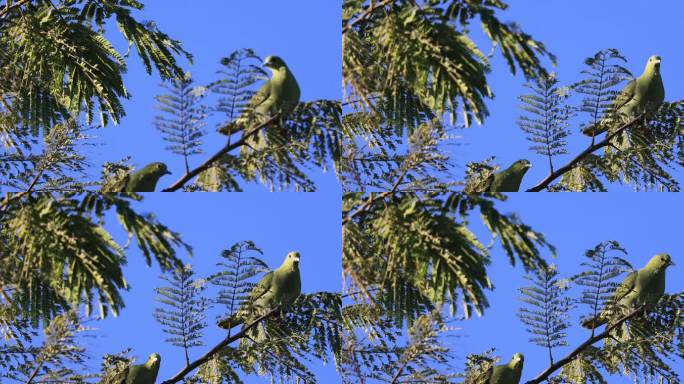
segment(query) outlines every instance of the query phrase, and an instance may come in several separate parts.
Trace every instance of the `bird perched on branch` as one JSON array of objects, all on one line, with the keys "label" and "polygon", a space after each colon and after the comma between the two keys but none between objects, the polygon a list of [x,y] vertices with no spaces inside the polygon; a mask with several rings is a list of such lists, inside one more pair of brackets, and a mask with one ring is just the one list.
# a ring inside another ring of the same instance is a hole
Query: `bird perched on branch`
[{"label": "bird perched on branch", "polygon": [[157,353],[152,353],[144,364],[131,366],[127,368],[117,375],[112,381],[109,381],[105,384],[155,384],[160,366],[161,356]]},{"label": "bird perched on branch", "polygon": [[491,367],[486,371],[472,378],[466,380],[465,384],[518,384],[520,381],[522,373],[524,361],[524,356],[520,353],[515,353],[507,364],[498,365]]},{"label": "bird perched on branch", "polygon": [[637,78],[630,81],[623,89],[613,102],[612,109],[615,113],[616,119],[605,117],[598,123],[586,127],[581,130],[583,134],[589,136],[595,136],[617,126],[617,125],[641,114],[657,110],[664,101],[665,93],[663,82],[660,72],[661,60],[660,56],[654,55],[649,58],[642,74]]},{"label": "bird perched on branch", "polygon": [[280,267],[265,274],[252,290],[246,300],[234,315],[228,318],[221,320],[218,324],[220,328],[229,329],[237,325],[248,323],[261,315],[270,309],[279,306],[288,306],[301,294],[301,281],[299,268],[300,256],[298,252],[289,252]]},{"label": "bird perched on branch", "polygon": [[[234,121],[219,129],[220,133],[227,135],[243,130],[243,135],[249,133],[244,130],[256,125],[279,113],[281,120],[293,111],[299,102],[300,96],[300,89],[295,77],[286,64],[284,60],[277,56],[267,56],[262,65],[272,71],[272,77],[262,85],[257,92],[254,93],[243,113]],[[254,147],[257,141],[265,139],[265,135],[262,134],[248,140],[248,144]]]},{"label": "bird perched on branch", "polygon": [[[622,281],[615,291],[610,301],[623,308],[630,308],[635,309],[645,305],[650,308],[655,305],[663,295],[665,290],[665,279],[666,269],[674,264],[671,259],[671,256],[663,253],[653,256],[643,268],[632,272]],[[593,318],[585,319],[581,324],[584,328],[593,329],[598,327],[610,321],[616,315],[611,311],[606,309]]]},{"label": "bird perched on branch", "polygon": [[527,159],[522,159],[515,162],[505,170],[494,173],[490,175],[472,189],[472,192],[517,192],[519,189],[524,176],[531,166],[531,164]]},{"label": "bird perched on branch", "polygon": [[154,162],[147,165],[141,169],[132,173],[126,175],[122,178],[114,182],[114,186],[105,190],[103,186],[103,192],[154,192],[158,181],[163,175],[171,174],[165,164],[160,162]]}]

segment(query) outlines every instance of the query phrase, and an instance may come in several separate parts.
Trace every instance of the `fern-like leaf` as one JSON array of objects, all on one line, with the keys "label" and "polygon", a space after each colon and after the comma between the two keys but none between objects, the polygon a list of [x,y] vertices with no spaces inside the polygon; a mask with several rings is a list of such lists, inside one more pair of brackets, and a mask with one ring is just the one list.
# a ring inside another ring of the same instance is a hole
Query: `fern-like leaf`
[{"label": "fern-like leaf", "polygon": [[567,153],[566,144],[566,138],[571,132],[567,129],[571,115],[571,108],[564,103],[569,96],[569,89],[559,86],[555,74],[538,78],[535,82],[527,83],[526,87],[531,90],[532,94],[519,96],[519,100],[522,102],[521,109],[531,116],[519,116],[518,125],[527,135],[527,139],[533,143],[530,148],[533,152],[547,157],[551,174],[554,170],[553,163],[553,156]]},{"label": "fern-like leaf", "polygon": [[203,153],[201,146],[201,140],[204,134],[204,120],[208,115],[206,107],[202,103],[205,93],[205,87],[195,87],[190,73],[186,73],[183,77],[162,85],[169,93],[157,96],[158,108],[163,114],[155,117],[154,125],[161,132],[163,139],[169,143],[166,148],[173,153],[182,156],[184,160],[186,173],[190,171],[189,158],[194,155]]},{"label": "fern-like leaf", "polygon": [[202,341],[203,330],[206,326],[204,313],[208,306],[208,300],[201,295],[206,287],[204,280],[195,280],[191,265],[186,265],[182,268],[178,268],[169,275],[160,277],[169,284],[169,286],[156,288],[157,301],[163,305],[154,309],[154,317],[162,326],[162,331],[170,335],[165,341],[177,347],[183,348],[186,364],[190,362],[189,352],[191,348],[204,345]]},{"label": "fern-like leaf", "polygon": [[528,306],[519,308],[518,317],[527,327],[527,331],[533,336],[529,339],[534,344],[547,349],[549,356],[549,364],[554,364],[553,348],[567,345],[566,336],[566,330],[571,325],[568,321],[570,311],[572,307],[572,301],[564,295],[569,288],[569,280],[559,279],[555,264],[547,267],[541,268],[533,275],[528,275],[524,277],[534,285],[518,289],[521,295],[520,300]]}]

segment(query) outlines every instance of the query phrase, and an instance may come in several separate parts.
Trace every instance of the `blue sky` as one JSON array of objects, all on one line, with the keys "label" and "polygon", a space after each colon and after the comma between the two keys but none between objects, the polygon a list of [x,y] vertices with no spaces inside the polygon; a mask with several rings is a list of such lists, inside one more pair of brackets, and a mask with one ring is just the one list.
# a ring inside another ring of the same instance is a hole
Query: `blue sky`
[{"label": "blue sky", "polygon": [[[328,198],[321,194],[303,194],[287,193],[254,195],[250,194],[158,194],[148,194],[139,206],[140,211],[154,213],[161,222],[183,235],[183,239],[193,247],[194,257],[180,256],[192,265],[197,277],[204,277],[215,272],[215,264],[220,261],[219,253],[238,241],[253,240],[264,252],[263,260],[273,267],[277,267],[288,252],[296,250],[301,253],[302,293],[341,290],[341,269],[340,200]],[[157,265],[147,268],[138,249],[132,246],[126,252],[128,263],[123,272],[132,289],[122,294],[126,305],[118,318],[111,317],[87,324],[99,329],[91,333],[97,337],[83,339],[90,355],[98,360],[105,353],[115,353],[127,347],[133,347],[133,355],[143,362],[150,353],[159,352],[163,358],[158,381],[169,378],[184,366],[183,350],[163,342],[166,337],[151,314],[156,305],[154,288],[165,284],[158,278],[161,273]],[[194,348],[191,353],[191,359],[199,356],[224,337],[226,333],[215,326],[215,317],[223,312],[218,308],[210,311],[204,340],[207,346]],[[338,382],[334,364],[324,365],[315,359],[307,364],[317,375],[321,382]],[[121,245],[126,242],[125,235],[114,220],[107,224]],[[253,376],[248,383],[269,382]]]},{"label": "blue sky", "polygon": [[[508,10],[499,14],[501,21],[517,21],[525,31],[544,43],[549,51],[557,56],[558,66],[554,69],[547,60],[547,68],[557,74],[562,85],[568,85],[581,79],[584,59],[605,48],[617,48],[629,61],[627,66],[635,76],[640,75],[649,55],[660,54],[663,60],[661,69],[666,91],[666,100],[670,101],[684,99],[684,76],[679,69],[684,67],[684,53],[678,44],[673,43],[673,32],[681,22],[681,15],[684,11],[684,3],[678,1],[596,0],[576,0],[572,1],[506,1],[510,6]],[[458,141],[452,154],[459,168],[453,171],[458,175],[464,175],[466,162],[471,161],[481,161],[493,155],[497,155],[496,162],[506,167],[519,158],[527,158],[534,164],[523,181],[521,189],[533,186],[549,172],[546,158],[528,151],[530,144],[516,124],[516,120],[520,113],[517,97],[528,92],[523,86],[524,78],[519,74],[515,76],[511,75],[505,62],[497,51],[492,61],[492,71],[487,80],[495,95],[495,99],[487,103],[491,113],[482,126],[458,132],[464,136]],[[577,133],[578,123],[586,121],[586,117],[580,116],[570,128],[573,132],[568,145],[570,154],[576,154],[588,145],[588,139]],[[476,41],[484,52],[489,52],[491,46],[479,31],[479,27],[476,23],[472,28]],[[570,155],[563,155],[553,160],[556,167],[570,160]],[[630,187],[613,186],[610,190],[629,190]],[[677,170],[675,177],[681,181],[684,172]]]},{"label": "blue sky", "polygon": [[[183,69],[190,71],[198,86],[215,81],[220,59],[241,48],[252,48],[259,56],[278,55],[284,59],[297,78],[302,92],[301,101],[309,101],[319,99],[339,99],[341,94],[341,0],[301,0],[229,1],[207,0],[190,5],[187,1],[168,0],[164,1],[145,1],[145,10],[139,15],[142,20],[154,20],[160,29],[183,43],[184,48],[194,56],[193,64],[182,63]],[[119,126],[111,126],[94,132],[99,137],[95,140],[99,145],[88,150],[88,156],[94,166],[90,173],[94,178],[99,175],[101,164],[106,161],[116,161],[128,155],[132,156],[132,162],[137,168],[154,161],[165,161],[175,175],[163,177],[157,189],[168,186],[181,175],[183,168],[181,157],[164,150],[165,144],[152,123],[157,112],[154,96],[162,92],[158,75],[148,76],[137,57],[133,56],[127,61],[129,69],[123,80],[133,97],[124,101],[126,113]],[[220,120],[215,117],[207,120],[204,153],[191,159],[191,166],[197,165],[225,144],[225,138],[214,131]],[[321,190],[338,189],[334,172],[323,173],[320,169],[312,169],[309,174]],[[113,24],[107,34],[121,53],[128,49]],[[266,188],[257,186],[246,189],[252,191]]]},{"label": "blue sky", "polygon": [[[684,282],[681,278],[684,267],[684,246],[681,241],[681,226],[671,219],[682,214],[682,209],[677,208],[682,200],[676,195],[614,193],[609,195],[601,194],[571,194],[534,196],[526,194],[510,194],[509,201],[498,205],[502,212],[519,214],[523,221],[546,235],[548,241],[557,247],[558,256],[555,260],[545,255],[550,262],[557,265],[561,277],[569,277],[579,272],[584,252],[603,241],[616,240],[628,251],[627,259],[637,268],[641,268],[655,253],[669,253],[677,265],[668,270],[666,292],[671,293],[684,291]],[[513,353],[521,352],[526,356],[522,382],[533,378],[545,368],[548,361],[547,351],[528,342],[530,336],[516,315],[519,305],[517,289],[530,284],[523,278],[524,272],[520,266],[513,268],[504,253],[497,245],[492,250],[492,264],[488,270],[488,274],[496,289],[487,295],[490,305],[481,318],[476,317],[456,324],[461,330],[454,332],[457,337],[452,339],[451,345],[460,358],[452,364],[462,369],[467,353],[481,353],[492,347],[496,348],[496,352],[504,361],[508,361]],[[578,317],[587,313],[586,309],[578,307],[570,320],[573,324],[568,333],[569,347],[557,348],[554,353],[556,360],[568,353],[588,337],[588,332],[577,326]],[[487,232],[477,224],[475,230],[481,240],[488,241]],[[672,365],[676,372],[684,372],[684,362],[679,360]],[[628,383],[630,379],[617,377],[607,380],[611,383]],[[570,292],[575,295],[582,290],[575,287]]]}]

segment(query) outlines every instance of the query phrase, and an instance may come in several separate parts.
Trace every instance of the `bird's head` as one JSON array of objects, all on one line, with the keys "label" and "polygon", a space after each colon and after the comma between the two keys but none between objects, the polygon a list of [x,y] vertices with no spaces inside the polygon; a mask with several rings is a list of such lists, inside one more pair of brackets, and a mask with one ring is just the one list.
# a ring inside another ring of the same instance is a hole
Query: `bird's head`
[{"label": "bird's head", "polygon": [[294,270],[298,269],[300,260],[300,253],[295,251],[293,251],[288,253],[285,259],[283,264],[287,265],[288,266]]},{"label": "bird's head", "polygon": [[661,58],[661,57],[657,55],[652,55],[654,56],[650,56],[647,62],[646,67],[646,71],[652,70],[658,73],[660,72]]},{"label": "bird's head", "polygon": [[511,365],[514,366],[522,365],[524,362],[524,358],[523,354],[519,353],[515,353],[512,357],[511,361]]},{"label": "bird's head", "polygon": [[520,159],[513,163],[512,166],[513,168],[522,170],[526,170],[530,168],[531,168],[531,163],[526,159]]},{"label": "bird's head", "polygon": [[657,254],[652,257],[648,264],[654,267],[658,270],[663,270],[670,266],[676,265],[674,264],[670,255],[665,253]]},{"label": "bird's head", "polygon": [[145,365],[149,367],[158,368],[160,364],[161,360],[160,354],[156,353],[152,353],[148,358],[148,359]]},{"label": "bird's head", "polygon": [[263,66],[270,69],[274,70],[278,70],[287,67],[285,63],[280,57],[276,56],[267,56],[263,62]]},{"label": "bird's head", "polygon": [[155,162],[150,164],[149,164],[143,168],[149,172],[149,173],[161,176],[166,175],[171,173],[168,169],[165,163],[159,162]]}]

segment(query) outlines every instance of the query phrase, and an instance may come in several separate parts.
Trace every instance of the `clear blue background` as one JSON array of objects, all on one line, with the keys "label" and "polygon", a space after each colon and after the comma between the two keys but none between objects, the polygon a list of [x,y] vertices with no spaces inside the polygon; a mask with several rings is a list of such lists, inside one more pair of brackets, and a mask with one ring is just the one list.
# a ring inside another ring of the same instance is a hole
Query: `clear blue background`
[{"label": "clear blue background", "polygon": [[[509,201],[499,205],[501,211],[507,213],[518,213],[524,222],[546,235],[547,240],[557,247],[557,258],[553,259],[547,254],[547,261],[557,264],[560,277],[569,277],[581,271],[580,263],[585,260],[584,252],[603,241],[616,240],[628,251],[627,259],[636,268],[641,268],[655,253],[669,253],[677,265],[667,270],[666,293],[684,292],[684,246],[681,240],[681,225],[674,219],[682,216],[680,195],[615,193],[611,194],[590,194],[534,195],[517,193],[510,195]],[[522,266],[512,267],[503,252],[497,244],[492,251],[493,264],[488,269],[488,274],[496,289],[487,296],[491,305],[480,319],[476,317],[457,323],[461,330],[454,332],[457,337],[450,343],[460,360],[452,363],[462,370],[465,365],[465,356],[469,353],[482,353],[493,346],[503,361],[508,361],[514,352],[522,352],[526,358],[521,383],[534,377],[543,371],[548,364],[547,350],[527,342],[530,337],[517,317],[517,311],[520,305],[517,288],[531,285],[524,277]],[[590,333],[577,325],[579,317],[588,313],[587,309],[581,306],[574,311],[570,320],[573,325],[568,331],[569,347],[554,349],[554,359],[558,360],[585,340]],[[475,225],[476,232],[482,241],[488,241],[488,232],[479,225]],[[630,383],[632,379],[615,376],[608,379],[609,383]],[[676,359],[672,366],[680,374],[684,373],[684,362]],[[575,298],[582,288],[575,287],[570,292]]]},{"label": "clear blue background", "polygon": [[[192,265],[197,277],[205,277],[217,271],[215,264],[222,260],[219,256],[221,251],[240,241],[253,240],[264,252],[263,260],[273,268],[278,266],[289,251],[298,250],[301,254],[302,293],[341,290],[341,268],[340,199],[332,199],[321,194],[302,194],[288,193],[251,195],[235,193],[195,194],[148,194],[139,206],[140,211],[154,213],[162,223],[181,233],[184,240],[193,247],[194,256],[180,255],[184,260]],[[165,343],[166,336],[151,314],[156,305],[154,288],[165,284],[159,277],[161,273],[157,265],[148,268],[137,248],[131,245],[126,253],[128,263],[123,273],[132,288],[122,294],[126,305],[118,318],[111,317],[87,324],[99,329],[91,333],[97,337],[82,339],[90,355],[97,360],[93,367],[98,367],[100,357],[105,353],[115,353],[127,347],[133,347],[133,354],[142,363],[152,352],[160,352],[162,360],[158,383],[169,378],[185,365],[183,350]],[[204,339],[206,346],[191,349],[191,359],[198,357],[225,337],[225,332],[216,326],[216,317],[224,313],[219,307],[209,311]],[[305,364],[316,373],[320,383],[333,383],[339,381],[333,362],[325,366],[318,360]],[[120,244],[126,243],[125,235],[114,219],[106,226],[112,230]],[[245,381],[252,383],[268,382],[266,378],[251,377]]]},{"label": "clear blue background", "polygon": [[[216,72],[220,67],[220,59],[241,48],[252,48],[259,56],[277,55],[282,57],[296,76],[302,91],[301,101],[309,101],[319,99],[339,99],[341,94],[341,0],[299,0],[231,1],[209,0],[191,2],[178,0],[144,1],[145,9],[137,15],[143,20],[153,20],[161,30],[183,43],[183,47],[194,56],[192,66],[182,60],[182,67],[191,73],[197,85],[205,85],[217,79]],[[153,96],[163,93],[158,75],[148,76],[137,57],[133,54],[128,60],[129,71],[124,77],[124,83],[133,96],[124,102],[126,114],[119,126],[111,125],[96,132],[98,146],[86,150],[93,165],[89,176],[98,178],[102,163],[118,160],[130,154],[134,166],[141,167],[152,161],[165,161],[174,175],[162,177],[157,189],[168,186],[180,176],[184,169],[181,157],[164,150],[166,144],[152,124],[155,115],[159,113]],[[220,114],[208,119],[204,141],[205,154],[191,157],[190,167],[198,165],[225,144],[225,137],[215,132],[216,124],[221,123]],[[308,172],[320,190],[338,190],[334,172],[323,173],[321,169],[315,168]],[[111,25],[107,33],[120,52],[126,52],[127,46],[120,37],[115,25]],[[266,189],[259,185],[246,187],[248,191]],[[216,98],[211,96],[206,101],[210,104]]]},{"label": "clear blue background", "polygon": [[[583,78],[579,73],[584,67],[584,59],[603,49],[616,47],[629,61],[627,66],[636,77],[640,75],[649,56],[659,54],[662,58],[661,72],[665,85],[667,101],[684,99],[684,75],[681,70],[684,66],[684,53],[679,42],[684,2],[660,0],[647,1],[635,0],[575,0],[571,1],[506,1],[510,6],[508,10],[499,14],[501,21],[517,21],[525,31],[545,44],[548,50],[557,56],[558,67],[554,68],[545,60],[546,67],[557,74],[562,85],[569,85]],[[463,136],[451,154],[460,167],[453,172],[463,178],[466,162],[471,161],[481,161],[493,155],[497,157],[495,161],[504,167],[521,158],[527,158],[534,164],[523,180],[521,189],[532,187],[548,174],[548,163],[545,157],[535,154],[528,150],[530,143],[515,122],[520,114],[518,96],[530,92],[523,87],[524,81],[522,75],[512,76],[498,51],[492,61],[492,71],[487,80],[495,95],[495,99],[486,103],[491,113],[482,126],[459,132]],[[586,117],[580,115],[570,127],[573,134],[569,139],[569,154],[554,158],[554,167],[559,167],[587,146],[591,140],[578,133],[579,123],[588,121]],[[472,28],[476,40],[484,52],[490,52],[490,43],[480,32],[479,25],[475,24]],[[629,186],[614,185],[609,190],[630,190]],[[684,173],[679,168],[675,174],[676,179],[683,180]],[[578,105],[578,98],[574,98],[574,105]]]}]

